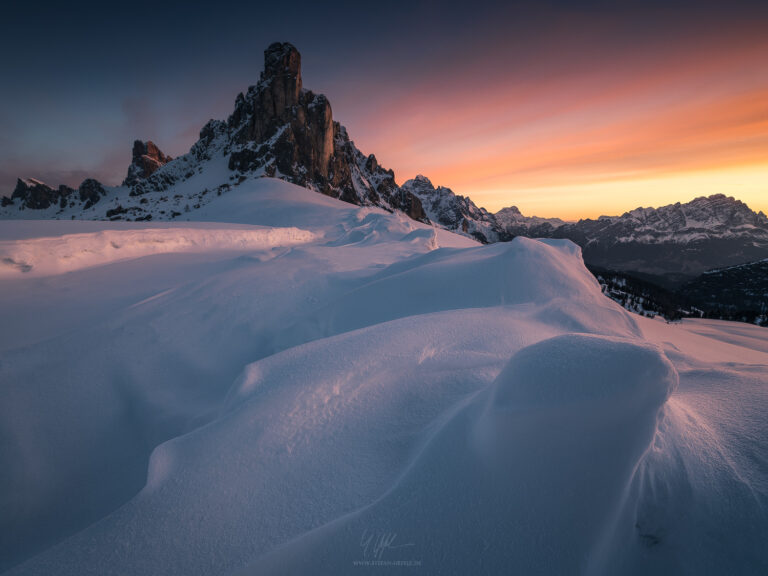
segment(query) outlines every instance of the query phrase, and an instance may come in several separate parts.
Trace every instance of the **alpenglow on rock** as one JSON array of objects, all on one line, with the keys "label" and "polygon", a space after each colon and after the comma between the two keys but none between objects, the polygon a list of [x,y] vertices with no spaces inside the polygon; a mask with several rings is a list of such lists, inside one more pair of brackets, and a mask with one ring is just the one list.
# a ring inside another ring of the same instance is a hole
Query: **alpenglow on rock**
[{"label": "alpenglow on rock", "polygon": [[128,169],[127,175],[123,183],[124,186],[132,186],[140,179],[145,179],[149,177],[161,167],[171,161],[172,157],[166,155],[151,141],[144,142],[140,140],[135,140],[132,151],[132,161]]},{"label": "alpenglow on rock", "polygon": [[402,210],[415,220],[428,221],[418,197],[396,185],[393,172],[380,167],[374,155],[365,156],[356,148],[343,126],[333,120],[332,108],[326,97],[303,88],[301,74],[301,56],[295,47],[288,43],[274,43],[266,49],[264,68],[259,83],[237,97],[234,111],[225,124],[212,121],[201,131],[201,142],[212,141],[216,135],[225,135],[230,170],[246,173],[257,172],[278,177],[354,204],[379,206],[393,210]]},{"label": "alpenglow on rock", "polygon": [[[233,113],[226,121],[211,120],[200,130],[200,137],[187,154],[174,159],[162,153],[154,143],[137,140],[133,145],[132,161],[122,186],[109,189],[111,206],[98,213],[82,214],[83,202],[63,202],[53,218],[80,217],[141,220],[174,218],[178,213],[174,198],[183,196],[176,194],[170,199],[156,193],[163,193],[195,176],[209,173],[210,163],[223,161],[231,172],[212,186],[220,194],[250,177],[277,177],[353,204],[380,207],[390,211],[402,211],[415,220],[430,222],[418,197],[397,185],[393,171],[382,168],[373,154],[364,156],[350,139],[345,128],[333,119],[331,106],[326,97],[302,88],[300,52],[290,43],[274,43],[264,52],[264,69],[257,84],[237,96]],[[204,187],[187,193],[185,210],[196,209],[211,198],[203,199],[212,183],[209,178]],[[27,206],[35,209],[52,206],[61,196],[43,191]],[[21,208],[12,198],[4,198],[1,209],[9,215]]]}]

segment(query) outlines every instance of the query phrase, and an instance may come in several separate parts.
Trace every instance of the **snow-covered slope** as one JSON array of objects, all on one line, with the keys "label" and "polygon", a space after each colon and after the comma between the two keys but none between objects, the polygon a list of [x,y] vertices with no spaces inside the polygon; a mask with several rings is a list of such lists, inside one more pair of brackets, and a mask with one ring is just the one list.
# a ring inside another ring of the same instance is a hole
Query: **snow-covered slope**
[{"label": "snow-covered slope", "polygon": [[313,233],[295,228],[253,227],[246,229],[183,227],[176,226],[168,228],[149,228],[128,230],[110,229],[97,232],[12,241],[0,241],[0,276],[15,276],[18,270],[31,276],[44,275],[53,275],[128,259],[134,259],[153,254],[168,253],[228,251],[247,250],[264,250],[275,247],[285,247],[309,242],[317,238]]},{"label": "snow-covered slope", "polygon": [[[250,178],[189,215],[189,223],[9,222],[0,231],[3,248],[33,267],[7,266],[0,280],[0,510],[0,568],[11,574],[356,574],[367,566],[442,574],[526,572],[551,574],[762,573],[768,568],[763,542],[768,534],[768,430],[763,414],[768,404],[768,342],[762,329],[710,321],[670,325],[633,316],[604,296],[569,240],[516,240],[489,246],[375,207],[354,206],[272,178]],[[87,262],[56,270],[45,262],[54,249]],[[121,241],[141,241],[127,254]],[[161,250],[143,248],[158,238]]]}]

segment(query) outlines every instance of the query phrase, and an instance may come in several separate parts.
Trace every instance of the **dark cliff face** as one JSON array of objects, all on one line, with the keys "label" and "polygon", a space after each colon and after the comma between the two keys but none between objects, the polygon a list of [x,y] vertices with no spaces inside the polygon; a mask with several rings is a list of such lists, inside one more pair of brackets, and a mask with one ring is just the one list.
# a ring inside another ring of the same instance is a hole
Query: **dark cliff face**
[{"label": "dark cliff face", "polygon": [[[173,160],[150,141],[134,141],[132,159],[122,186],[129,188],[131,197],[170,190],[176,184],[204,171],[207,162],[223,155],[233,173],[229,180],[238,180],[247,175],[277,177],[353,204],[375,206],[390,210],[401,210],[413,219],[430,222],[418,196],[397,185],[393,171],[382,168],[373,155],[365,156],[356,147],[344,127],[334,120],[331,105],[326,97],[303,88],[300,52],[290,43],[274,43],[264,52],[264,68],[258,83],[237,96],[234,111],[226,122],[212,120],[200,131],[200,138],[186,155]],[[22,199],[22,206],[35,209],[46,208],[57,202],[75,207],[78,201],[90,208],[103,194],[89,182],[73,204],[62,199],[69,194],[51,189],[43,184],[30,181],[29,185],[22,182],[14,196],[3,200],[3,206],[13,205],[17,199]]]},{"label": "dark cliff face", "polygon": [[86,179],[80,186],[78,190],[80,201],[84,203],[83,209],[87,210],[99,201],[102,197],[106,195],[106,191],[103,185],[95,179]]},{"label": "dark cliff face", "polygon": [[53,205],[64,203],[73,191],[70,187],[60,186],[58,190],[52,188],[46,184],[33,179],[24,180],[18,179],[15,189],[11,196],[10,201],[4,199],[3,205],[9,205],[18,201],[21,206],[28,209],[46,209]]},{"label": "dark cliff face", "polygon": [[[379,206],[394,210],[402,210],[414,219],[428,221],[419,199],[396,185],[393,172],[380,167],[373,155],[365,157],[354,145],[344,127],[334,121],[331,105],[326,97],[303,88],[301,76],[301,57],[295,47],[288,43],[274,43],[265,52],[264,68],[259,83],[237,97],[234,111],[225,125],[230,135],[229,169],[241,172],[263,171],[265,175],[278,177],[354,204]],[[200,140],[221,129],[210,123]]]},{"label": "dark cliff face", "polygon": [[55,189],[42,182],[33,179],[23,180],[18,178],[16,187],[10,199],[4,197],[2,202],[3,206],[14,205],[18,203],[20,209],[44,210],[53,207],[63,208],[78,201],[83,204],[83,209],[88,209],[106,195],[106,190],[99,182],[93,179],[87,179],[75,190],[65,185],[61,185]]},{"label": "dark cliff face", "polygon": [[140,180],[148,178],[162,166],[173,160],[170,156],[166,156],[154,143],[150,141],[144,142],[140,140],[135,140],[132,151],[132,161],[128,169],[127,175],[123,183],[124,186],[132,186]]}]

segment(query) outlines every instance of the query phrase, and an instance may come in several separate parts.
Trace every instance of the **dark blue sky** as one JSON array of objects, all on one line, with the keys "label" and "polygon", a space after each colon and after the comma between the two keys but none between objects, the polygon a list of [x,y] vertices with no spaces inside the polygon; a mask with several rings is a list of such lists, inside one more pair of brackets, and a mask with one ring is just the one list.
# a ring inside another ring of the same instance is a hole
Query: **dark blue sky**
[{"label": "dark blue sky", "polygon": [[[150,139],[174,157],[187,151],[208,118],[225,118],[231,111],[235,95],[257,81],[266,46],[276,40],[293,42],[302,53],[305,87],[329,95],[335,118],[345,124],[364,152],[376,152],[387,166],[409,172],[386,147],[396,145],[377,140],[370,121],[386,111],[388,125],[397,126],[392,103],[402,103],[401,117],[408,119],[414,100],[407,97],[415,85],[423,95],[426,83],[434,88],[426,97],[436,102],[472,88],[456,107],[484,105],[481,98],[512,77],[543,83],[575,69],[587,69],[598,61],[604,73],[621,72],[621,55],[627,53],[629,65],[639,58],[658,59],[663,67],[665,52],[699,35],[700,44],[719,28],[733,32],[767,23],[768,2],[724,3],[623,1],[577,3],[563,0],[552,2],[269,2],[70,2],[5,2],[0,21],[0,194],[11,192],[17,176],[39,177],[51,184],[78,184],[85,176],[95,176],[110,185],[120,182],[128,165],[133,139]],[[418,128],[405,122],[401,136],[410,141],[419,138]]]}]

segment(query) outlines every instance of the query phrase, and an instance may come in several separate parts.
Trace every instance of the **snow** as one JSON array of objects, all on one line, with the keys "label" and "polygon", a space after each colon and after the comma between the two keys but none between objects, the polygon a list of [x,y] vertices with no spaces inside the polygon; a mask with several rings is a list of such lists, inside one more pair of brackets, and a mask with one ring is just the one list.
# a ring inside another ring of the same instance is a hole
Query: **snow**
[{"label": "snow", "polygon": [[604,296],[571,241],[520,239],[488,246],[377,208],[352,206],[281,181],[252,178],[186,216],[192,222],[9,222],[0,229],[2,256],[32,267],[6,266],[0,280],[0,462],[0,568],[10,574],[357,574],[372,567],[434,574],[519,573],[648,574],[764,573],[768,568],[764,542],[768,534],[768,422],[768,336],[760,327],[705,320],[671,324],[632,315]]},{"label": "snow", "polygon": [[233,251],[251,251],[307,243],[317,239],[313,233],[295,228],[284,228],[222,229],[174,227],[165,229],[105,230],[99,232],[28,239],[21,241],[0,241],[0,276],[14,276],[20,273],[35,275],[53,275],[95,266],[162,253]]},{"label": "snow", "polygon": [[39,180],[32,178],[23,178],[25,179],[21,179],[24,184],[30,187],[39,186],[45,186],[47,185],[43,182]]}]

